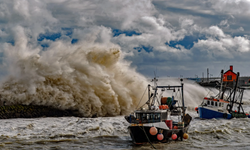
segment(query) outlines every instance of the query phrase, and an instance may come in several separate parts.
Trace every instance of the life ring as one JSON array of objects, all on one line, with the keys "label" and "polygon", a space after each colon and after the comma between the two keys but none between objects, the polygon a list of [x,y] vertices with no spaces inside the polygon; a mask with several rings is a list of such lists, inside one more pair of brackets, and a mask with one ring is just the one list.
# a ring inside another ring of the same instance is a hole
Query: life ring
[{"label": "life ring", "polygon": [[199,113],[198,108],[199,107],[195,107],[195,111],[198,113]]}]

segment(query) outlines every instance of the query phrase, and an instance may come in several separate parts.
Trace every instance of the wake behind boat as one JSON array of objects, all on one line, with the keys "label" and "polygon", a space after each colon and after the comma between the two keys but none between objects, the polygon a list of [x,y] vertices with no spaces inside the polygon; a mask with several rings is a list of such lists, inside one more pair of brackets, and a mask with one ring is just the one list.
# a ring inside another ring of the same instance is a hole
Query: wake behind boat
[{"label": "wake behind boat", "polygon": [[[182,140],[188,138],[187,130],[188,132],[189,125],[192,118],[190,115],[186,114],[186,108],[184,104],[183,87],[183,83],[178,86],[169,86],[171,85],[163,86],[159,86],[156,84],[158,80],[155,78],[151,81],[154,81],[154,86],[148,85],[148,100],[142,107],[137,110],[132,114],[124,117],[130,124],[128,128],[130,135],[132,139],[135,144],[139,144],[155,142],[167,142],[170,140]],[[178,98],[173,96],[171,97],[163,97],[163,95],[166,91],[170,91],[178,95],[179,93],[179,100],[175,99]],[[161,89],[161,92],[158,97],[158,90]]]},{"label": "wake behind boat", "polygon": [[239,75],[239,71],[236,75],[233,71],[230,65],[230,70],[229,70],[225,73],[224,74],[222,69],[221,74],[221,79],[219,93],[215,96],[208,97],[204,97],[203,101],[200,106],[195,108],[201,119],[223,118],[227,119],[236,118],[243,118],[250,117],[249,114],[245,113],[245,112],[242,106],[243,104],[242,99],[245,88],[238,86]]}]

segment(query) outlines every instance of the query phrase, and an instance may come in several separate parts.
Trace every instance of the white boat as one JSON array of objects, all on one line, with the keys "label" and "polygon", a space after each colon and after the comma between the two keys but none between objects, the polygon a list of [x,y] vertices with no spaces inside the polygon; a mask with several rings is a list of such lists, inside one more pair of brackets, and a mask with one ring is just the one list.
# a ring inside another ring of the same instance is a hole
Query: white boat
[{"label": "white boat", "polygon": [[223,118],[227,119],[236,118],[242,118],[249,117],[249,114],[245,113],[243,108],[242,105],[243,105],[242,101],[243,95],[245,88],[241,87],[238,86],[239,72],[237,74],[236,81],[233,87],[229,87],[225,86],[227,84],[223,84],[223,69],[221,72],[221,86],[218,94],[215,96],[208,97],[204,97],[203,101],[200,106],[199,106],[195,108],[201,119]]}]

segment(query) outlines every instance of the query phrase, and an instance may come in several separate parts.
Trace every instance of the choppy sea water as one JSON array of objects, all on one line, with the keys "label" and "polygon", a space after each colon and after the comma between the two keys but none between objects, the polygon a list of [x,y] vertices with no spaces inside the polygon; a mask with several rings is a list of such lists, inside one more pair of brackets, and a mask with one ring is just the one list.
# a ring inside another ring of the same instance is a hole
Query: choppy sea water
[{"label": "choppy sea water", "polygon": [[[0,149],[10,149],[31,150],[35,149],[48,150],[77,150],[81,149],[102,150],[106,149],[113,150],[150,150],[154,148],[166,150],[191,150],[213,149],[224,150],[246,150],[250,149],[250,118],[241,118],[228,120],[222,119],[218,119],[202,120],[198,118],[198,114],[194,110],[201,102],[204,96],[211,95],[218,92],[217,90],[204,88],[192,83],[186,83],[184,89],[185,103],[188,108],[187,113],[191,115],[193,119],[188,132],[189,138],[182,141],[173,141],[169,143],[154,143],[153,145],[147,144],[138,146],[133,144],[127,129],[129,123],[124,118],[124,116],[91,118],[69,117],[59,117],[39,118],[25,119],[21,118],[15,119],[0,119]],[[243,100],[244,104],[245,112],[250,113],[250,91],[245,91]],[[170,80],[169,84],[173,83],[176,84],[176,81]]]},{"label": "choppy sea water", "polygon": [[[72,149],[122,149],[132,149],[139,150],[154,149],[150,144],[139,146],[133,145],[132,141],[129,135],[127,128],[129,124],[126,121],[123,116],[118,116],[116,117],[86,118],[71,117],[51,118],[18,119],[8,119],[0,121],[0,149],[59,149],[63,150]],[[166,143],[157,143],[153,145],[157,149],[184,149],[188,150],[193,149],[219,149],[223,150],[226,149],[235,150],[250,149],[250,118],[231,119],[231,120],[220,119],[202,120],[194,117],[198,116],[195,111],[189,110],[189,114],[193,117],[189,131],[189,139],[181,141]]]}]

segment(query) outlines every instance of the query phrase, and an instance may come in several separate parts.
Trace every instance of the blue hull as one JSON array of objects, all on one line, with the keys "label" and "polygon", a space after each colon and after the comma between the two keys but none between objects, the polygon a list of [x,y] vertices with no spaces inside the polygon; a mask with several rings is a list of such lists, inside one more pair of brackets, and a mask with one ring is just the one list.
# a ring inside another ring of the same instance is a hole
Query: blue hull
[{"label": "blue hull", "polygon": [[232,115],[231,117],[231,114],[224,113],[217,111],[211,110],[204,107],[198,107],[198,109],[199,117],[205,119],[220,118],[231,119]]}]

